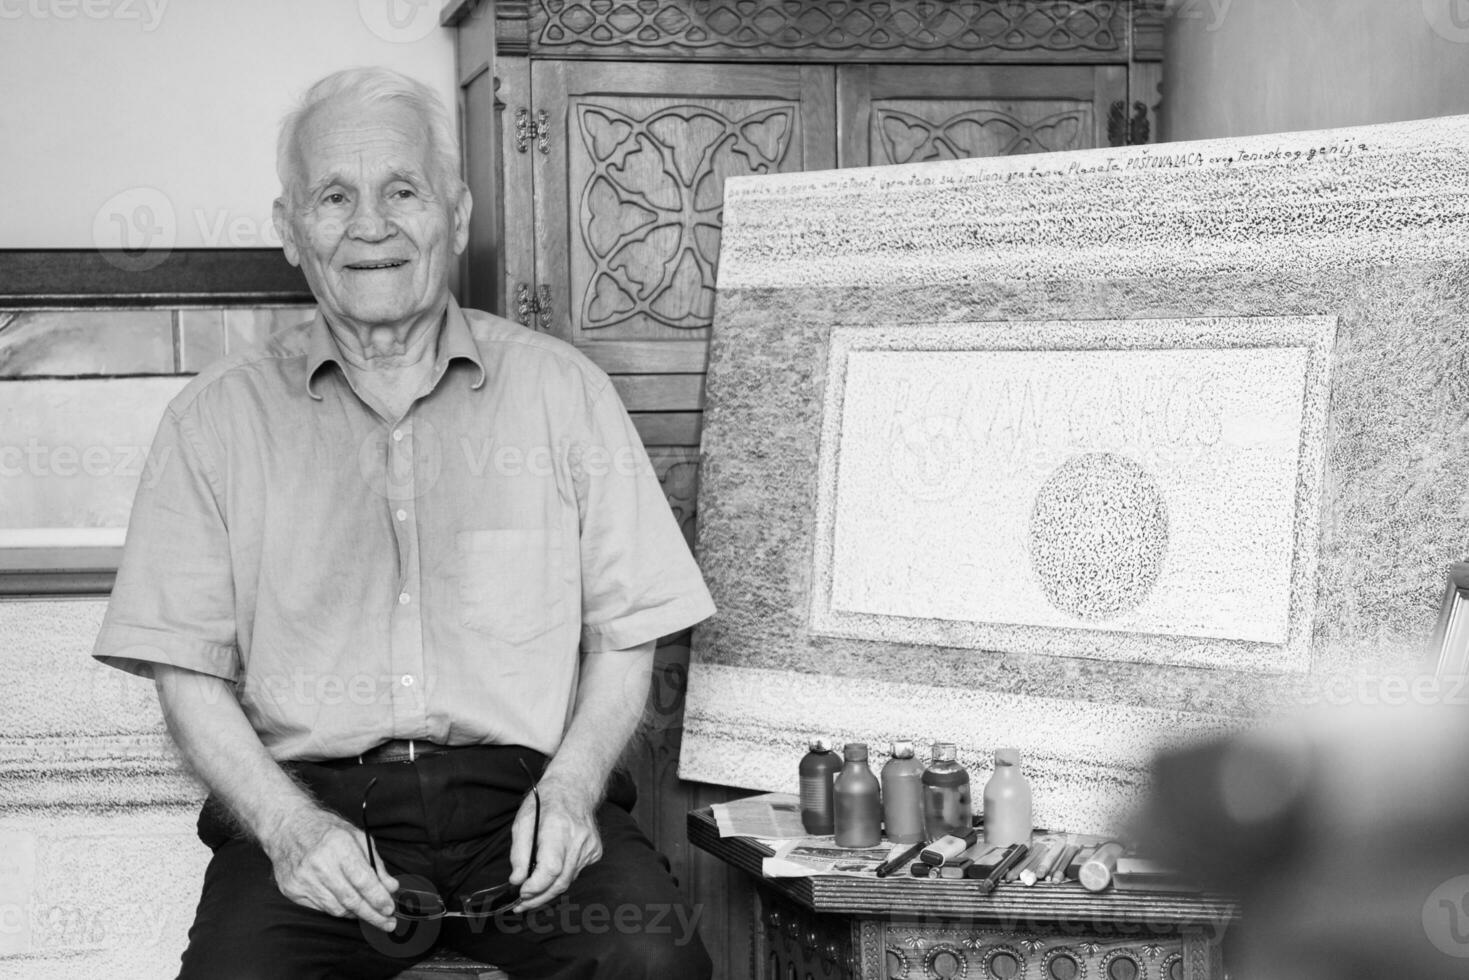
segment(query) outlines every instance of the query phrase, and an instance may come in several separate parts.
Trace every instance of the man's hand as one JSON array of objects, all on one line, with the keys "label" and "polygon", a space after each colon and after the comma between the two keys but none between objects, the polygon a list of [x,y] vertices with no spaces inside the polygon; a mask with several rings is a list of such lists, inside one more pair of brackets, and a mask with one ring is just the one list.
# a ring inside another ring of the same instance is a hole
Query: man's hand
[{"label": "man's hand", "polygon": [[528,794],[519,810],[512,828],[511,883],[521,885],[521,900],[515,907],[516,913],[547,905],[566,890],[582,869],[600,859],[603,852],[594,814],[601,795],[590,795],[584,787],[571,786],[547,777],[538,784],[541,800],[541,820],[535,872],[527,878],[535,821],[535,800]]},{"label": "man's hand", "polygon": [[261,843],[273,863],[275,881],[283,894],[297,904],[340,917],[352,915],[389,933],[396,929],[393,895],[399,884],[384,871],[373,873],[361,832],[335,814],[314,805],[298,809]]}]

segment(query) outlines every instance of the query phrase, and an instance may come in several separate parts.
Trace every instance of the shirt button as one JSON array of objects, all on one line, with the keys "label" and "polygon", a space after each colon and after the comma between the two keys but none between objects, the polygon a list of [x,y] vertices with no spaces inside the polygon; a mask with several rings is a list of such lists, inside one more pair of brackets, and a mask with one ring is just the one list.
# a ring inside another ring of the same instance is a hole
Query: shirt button
[{"label": "shirt button", "polygon": [[401,679],[401,683],[405,686],[410,686],[414,683],[414,679],[412,675],[404,675]]},{"label": "shirt button", "polygon": [[399,594],[398,600],[400,604],[408,604],[410,601],[410,597],[408,593],[404,592]]},{"label": "shirt button", "polygon": [[392,437],[395,442],[403,440],[404,434],[401,429],[395,429],[392,433]]},{"label": "shirt button", "polygon": [[398,509],[395,514],[397,521],[405,521],[407,516],[406,510],[402,509]]}]

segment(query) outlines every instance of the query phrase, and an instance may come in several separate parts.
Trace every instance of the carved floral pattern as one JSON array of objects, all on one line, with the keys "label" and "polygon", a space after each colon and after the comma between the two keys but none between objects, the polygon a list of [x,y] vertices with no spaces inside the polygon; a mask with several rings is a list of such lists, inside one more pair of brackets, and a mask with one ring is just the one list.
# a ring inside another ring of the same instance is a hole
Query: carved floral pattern
[{"label": "carved floral pattern", "polygon": [[716,262],[720,238],[724,177],[774,172],[787,153],[795,127],[796,106],[787,103],[733,120],[704,105],[667,106],[639,119],[609,106],[588,103],[578,106],[579,129],[592,169],[580,196],[581,239],[593,266],[580,298],[580,325],[583,330],[606,328],[641,316],[675,329],[707,328],[712,317]]},{"label": "carved floral pattern", "polygon": [[640,47],[821,49],[1003,51],[1118,51],[1122,44],[1119,34],[1122,0],[1030,0],[766,0],[540,0],[534,14],[539,44],[549,46],[582,45],[601,47],[630,44]]},{"label": "carved floral pattern", "polygon": [[1007,155],[1065,150],[1082,148],[1087,125],[1087,111],[1081,108],[1051,114],[1031,122],[997,109],[974,109],[935,122],[895,109],[877,108],[875,122],[888,162],[896,164],[934,160]]}]

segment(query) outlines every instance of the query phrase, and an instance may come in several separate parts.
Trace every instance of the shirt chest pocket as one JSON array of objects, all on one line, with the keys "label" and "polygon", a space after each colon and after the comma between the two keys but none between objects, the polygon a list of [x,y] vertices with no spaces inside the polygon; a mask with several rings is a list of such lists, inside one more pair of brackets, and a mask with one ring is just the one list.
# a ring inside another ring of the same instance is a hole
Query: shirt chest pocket
[{"label": "shirt chest pocket", "polygon": [[457,587],[461,625],[512,645],[526,644],[565,624],[574,606],[574,578],[567,573],[569,555],[560,533],[551,529],[499,529],[463,531],[457,535]]}]

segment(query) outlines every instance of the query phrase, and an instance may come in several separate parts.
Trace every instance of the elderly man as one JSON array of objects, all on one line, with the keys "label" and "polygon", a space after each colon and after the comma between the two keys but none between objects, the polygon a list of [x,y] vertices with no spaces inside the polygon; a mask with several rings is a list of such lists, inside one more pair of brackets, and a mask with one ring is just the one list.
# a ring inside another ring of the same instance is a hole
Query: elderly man
[{"label": "elderly man", "polygon": [[212,794],[200,817],[200,836],[213,850],[181,974],[190,978],[391,977],[440,943],[524,977],[707,977],[710,965],[664,863],[629,817],[626,781],[608,777],[642,710],[656,638],[704,619],[714,610],[631,424],[606,376],[569,346],[484,313],[459,309],[447,290],[449,268],[466,245],[470,207],[446,111],[427,87],[384,69],[357,69],[322,79],[283,124],[277,160],[284,191],[274,208],[287,259],[301,267],[319,304],[315,319],[206,369],[168,408],[154,443],[163,476],[138,492],[121,570],[95,653],[102,661],[154,678],[172,736]]}]

